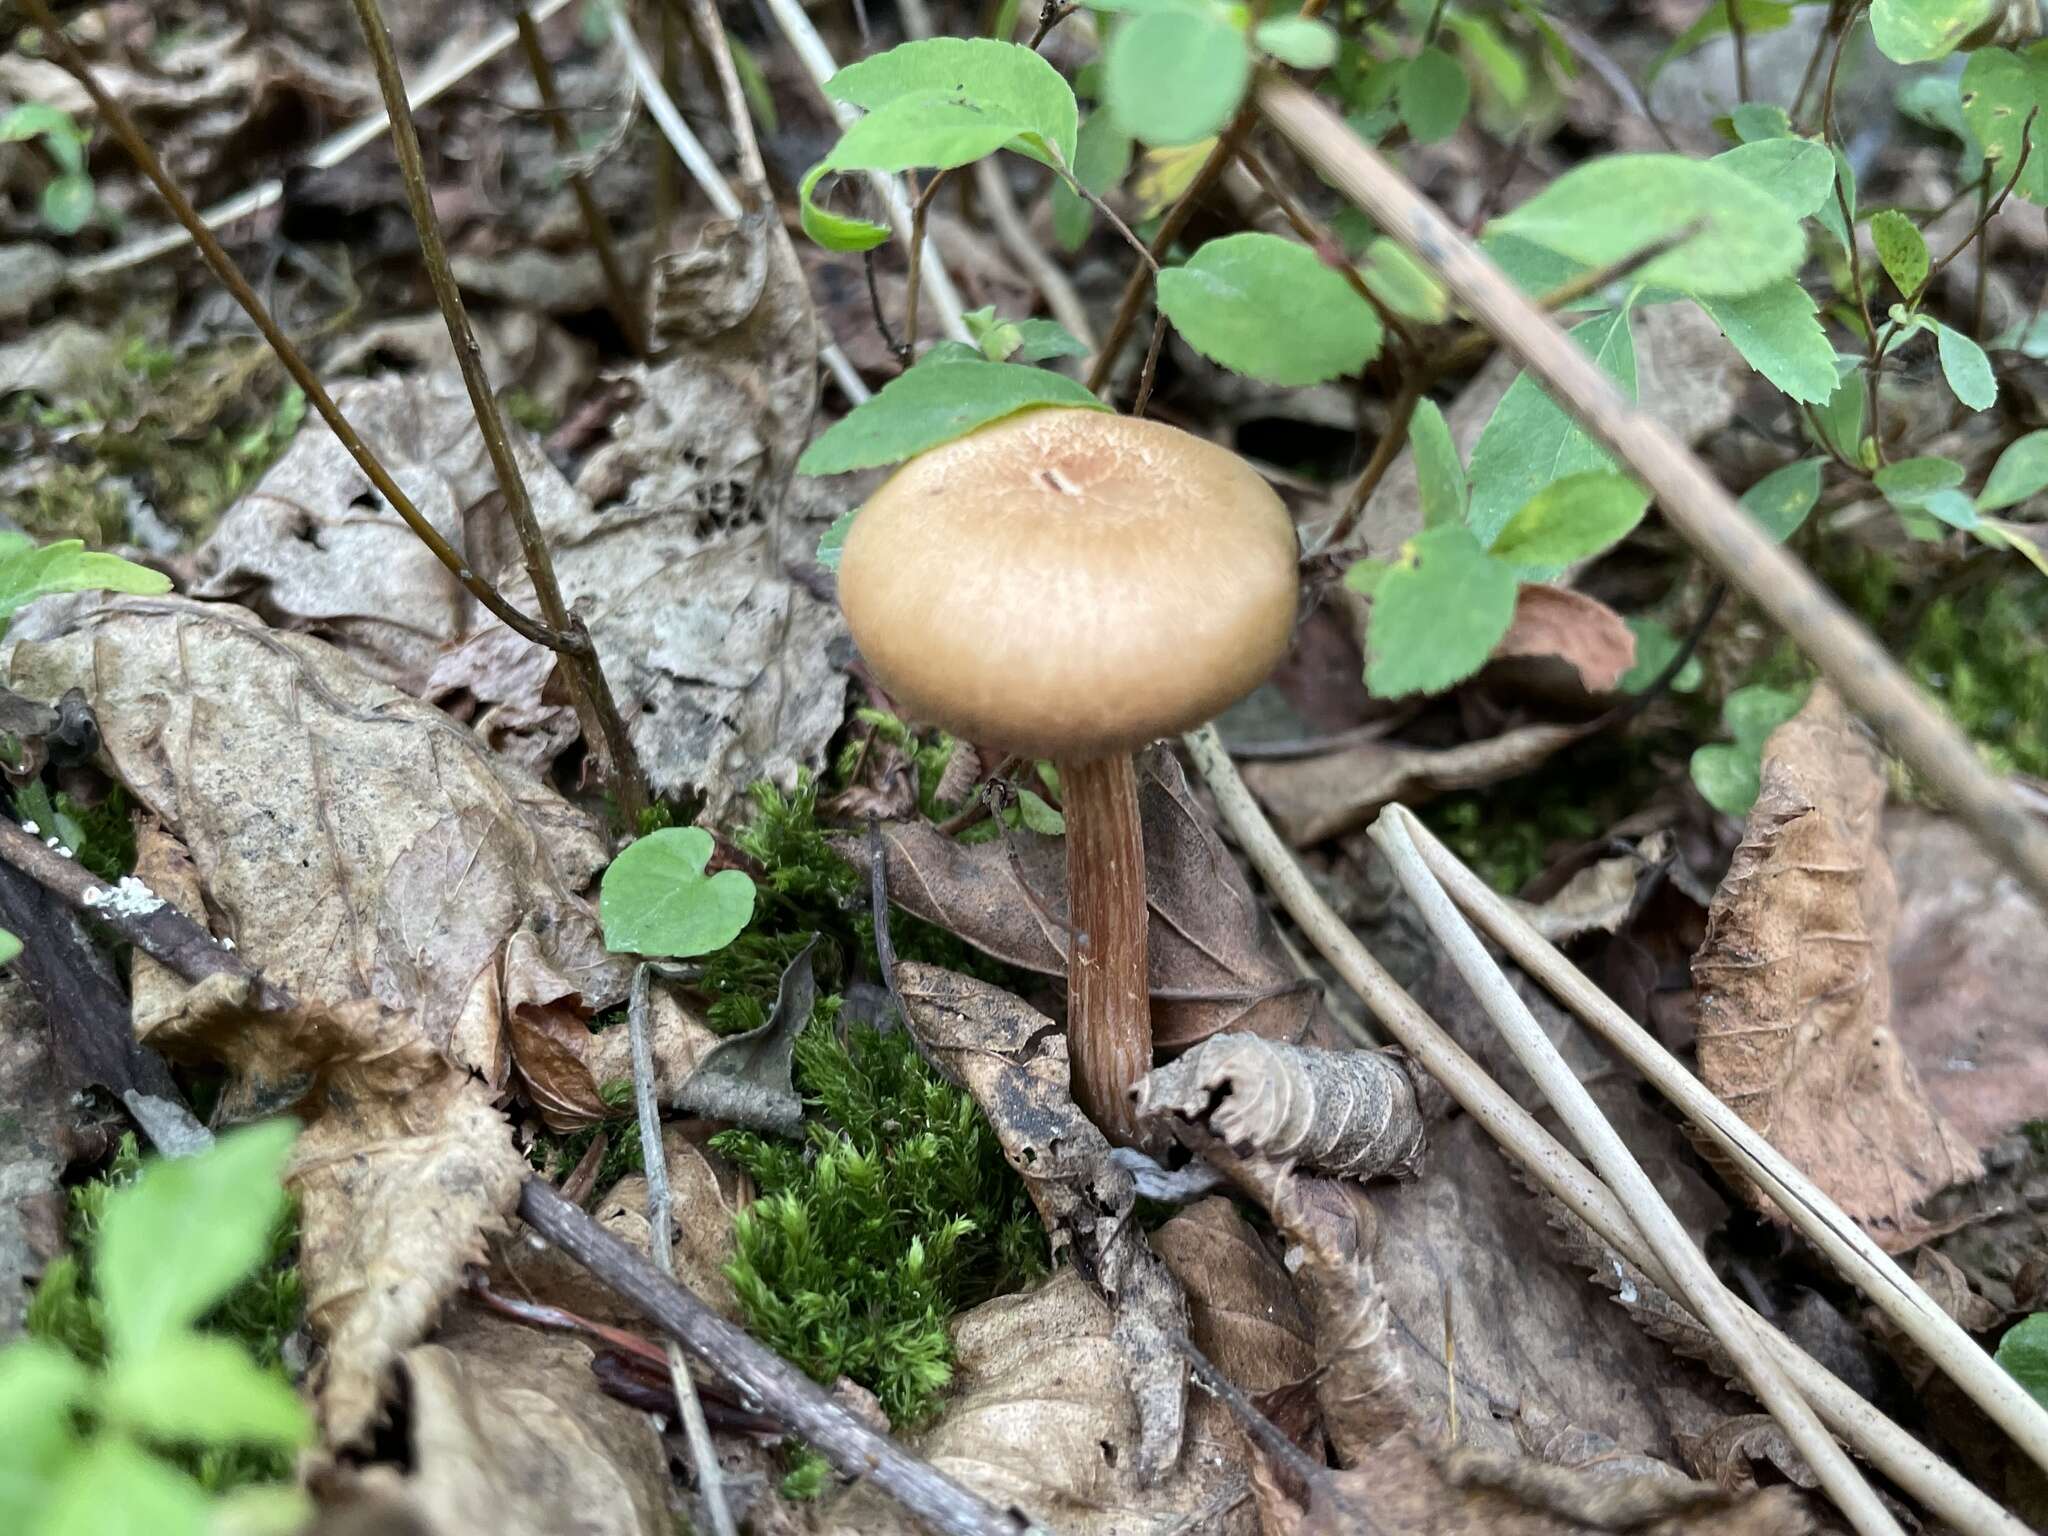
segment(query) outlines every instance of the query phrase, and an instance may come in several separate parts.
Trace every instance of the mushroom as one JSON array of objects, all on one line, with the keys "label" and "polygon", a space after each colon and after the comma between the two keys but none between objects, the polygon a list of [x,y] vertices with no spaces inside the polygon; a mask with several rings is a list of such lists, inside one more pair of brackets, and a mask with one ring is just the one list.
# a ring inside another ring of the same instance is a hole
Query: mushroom
[{"label": "mushroom", "polygon": [[1298,602],[1298,545],[1292,520],[1276,493],[1236,454],[1166,425],[1080,408],[1043,408],[1010,416],[908,461],[866,501],[843,543],[838,592],[855,641],[872,672],[912,719],[939,725],[961,738],[1056,764],[1065,818],[1070,921],[1068,1031],[1076,1100],[1114,1139],[1138,1140],[1127,1092],[1152,1065],[1145,870],[1133,751],[1203,722],[1262,682],[1287,651]]}]

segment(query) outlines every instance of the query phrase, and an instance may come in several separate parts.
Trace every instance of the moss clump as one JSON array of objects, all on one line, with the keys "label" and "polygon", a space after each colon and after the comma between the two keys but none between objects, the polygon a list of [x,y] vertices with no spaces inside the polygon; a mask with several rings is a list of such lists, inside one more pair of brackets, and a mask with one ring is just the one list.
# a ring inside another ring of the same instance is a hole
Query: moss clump
[{"label": "moss clump", "polygon": [[2023,569],[2012,576],[1956,596],[1937,598],[1929,607],[1911,641],[1906,661],[1915,678],[1935,693],[1959,725],[1979,744],[1996,772],[2048,775],[2048,585]]},{"label": "moss clump", "polygon": [[1439,837],[1497,891],[1516,894],[1544,869],[1555,846],[1594,839],[1654,792],[1659,777],[1646,740],[1624,738],[1588,743],[1585,748],[1554,758],[1534,771],[1483,790],[1446,795],[1425,805],[1418,814]]},{"label": "moss clump", "polygon": [[59,837],[62,846],[71,848],[79,863],[102,880],[113,884],[135,870],[137,847],[131,812],[132,803],[123,787],[114,784],[97,804],[85,804],[62,790],[53,796],[41,780],[36,780],[15,789],[16,816],[34,822],[42,835]]},{"label": "moss clump", "polygon": [[[604,1123],[565,1133],[542,1131],[526,1149],[529,1164],[552,1181],[557,1183],[580,1163],[601,1130],[608,1135],[606,1150],[600,1159],[594,1187],[603,1191],[628,1174],[644,1172],[644,1157],[633,1108],[634,1086],[629,1078],[601,1084],[598,1095],[613,1115]],[[608,1026],[604,1015],[592,1023],[593,1030]],[[613,1011],[622,1022],[624,1009]]]},{"label": "moss clump", "polygon": [[1045,1268],[1045,1239],[1026,1193],[973,1101],[929,1072],[904,1034],[856,1026],[843,1042],[832,1026],[838,1000],[826,999],[796,1046],[796,1078],[813,1118],[803,1145],[742,1130],[723,1133],[712,1144],[753,1176],[762,1195],[735,1220],[736,1257],[727,1270],[751,1331],[822,1383],[844,1374],[873,1391],[894,1424],[914,1424],[929,1414],[951,1373],[947,1320],[956,1312],[1021,1285]]}]

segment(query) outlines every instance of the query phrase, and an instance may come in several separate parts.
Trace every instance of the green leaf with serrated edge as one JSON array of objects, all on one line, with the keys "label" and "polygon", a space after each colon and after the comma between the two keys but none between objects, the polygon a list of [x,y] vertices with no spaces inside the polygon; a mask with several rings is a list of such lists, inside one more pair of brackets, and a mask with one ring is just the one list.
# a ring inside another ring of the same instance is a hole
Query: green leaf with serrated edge
[{"label": "green leaf with serrated edge", "polygon": [[1921,456],[1897,461],[1878,469],[1873,478],[1878,489],[1893,506],[1899,508],[1922,507],[1933,494],[1960,486],[1965,476],[1963,466],[1952,459],[1934,456]]},{"label": "green leaf with serrated edge", "polygon": [[1755,685],[1734,690],[1723,703],[1723,720],[1739,747],[1760,751],[1772,731],[1795,716],[1803,705],[1809,690],[1805,688],[1787,689]]},{"label": "green leaf with serrated edge", "polygon": [[1021,343],[1011,355],[1013,362],[1032,363],[1063,356],[1087,356],[1090,349],[1055,320],[1041,317],[1016,321]]},{"label": "green leaf with serrated edge", "polygon": [[1605,551],[1639,524],[1650,500],[1647,491],[1627,477],[1606,471],[1588,471],[1558,479],[1537,492],[1502,529],[1488,550],[1497,559],[1506,561],[1523,573],[1550,572]]},{"label": "green leaf with serrated edge", "polygon": [[[826,94],[873,112],[899,100],[936,94],[969,103],[990,115],[1010,119],[1054,149],[1059,164],[1071,166],[1075,160],[1078,110],[1073,91],[1056,69],[1035,51],[1017,44],[985,38],[938,37],[906,43],[842,68],[825,85]],[[1039,150],[1019,145],[1020,151],[1044,160]]]},{"label": "green leaf with serrated edge", "polygon": [[1385,237],[1374,237],[1367,246],[1360,274],[1368,289],[1396,315],[1425,324],[1437,324],[1448,318],[1451,310],[1447,293],[1428,271],[1412,258],[1397,242]]},{"label": "green leaf with serrated edge", "polygon": [[1944,489],[1932,493],[1917,504],[1917,509],[1954,528],[1965,531],[1973,531],[1978,527],[1980,519],[1975,502],[1968,494],[1958,489]]},{"label": "green leaf with serrated edge", "polygon": [[1994,1359],[2044,1407],[2048,1407],[2048,1313],[2034,1313],[2009,1329],[2001,1338]]},{"label": "green leaf with serrated edge", "polygon": [[1669,154],[1604,156],[1580,165],[1489,226],[1495,232],[1518,235],[1595,268],[1617,262],[1699,224],[1700,231],[1646,265],[1636,277],[1642,285],[1668,287],[1692,294],[1741,294],[1796,274],[1807,249],[1799,217],[1775,196],[1720,165]]},{"label": "green leaf with serrated edge", "polygon": [[88,1370],[67,1351],[33,1337],[21,1337],[0,1350],[0,1424],[8,1428],[0,1438],[0,1514],[8,1510],[8,1486],[14,1479],[41,1476],[75,1444],[74,1410],[83,1405],[94,1383]]},{"label": "green leaf with serrated edge", "polygon": [[66,1463],[54,1481],[28,1536],[211,1536],[214,1515],[207,1495],[191,1477],[120,1436],[97,1436],[83,1452]]},{"label": "green leaf with serrated edge", "polygon": [[850,124],[823,163],[831,169],[897,172],[915,168],[950,169],[972,163],[1015,140],[1024,127],[1014,119],[933,93],[898,98]]},{"label": "green leaf with serrated edge", "polygon": [[807,235],[822,248],[845,252],[859,252],[873,249],[889,239],[891,232],[887,226],[859,218],[832,213],[817,206],[812,197],[818,182],[831,171],[831,166],[821,162],[808,172],[799,188],[800,220]]},{"label": "green leaf with serrated edge", "polygon": [[1104,82],[1106,104],[1126,133],[1149,146],[1170,147],[1194,143],[1217,134],[1235,113],[1251,80],[1251,56],[1244,36],[1218,11],[1185,11],[1157,10],[1123,22],[1112,32],[1105,57]]},{"label": "green leaf with serrated edge", "polygon": [[1835,170],[1833,155],[1825,145],[1804,139],[1784,137],[1743,144],[1713,157],[1708,163],[1736,173],[1759,189],[1768,192],[1796,216],[1803,217],[1815,213],[1832,194]]},{"label": "green leaf with serrated edge", "polygon": [[1510,567],[1488,555],[1466,527],[1445,526],[1426,530],[1405,543],[1400,559],[1378,580],[1368,624],[1366,686],[1377,698],[1439,692],[1472,675],[1484,664],[1512,621],[1518,584]]},{"label": "green leaf with serrated edge", "polygon": [[1995,375],[1984,351],[1973,339],[1947,325],[1936,322],[1938,356],[1944,376],[1957,399],[1973,410],[1986,410],[1996,403],[1998,388]]},{"label": "green leaf with serrated edge", "polygon": [[1760,793],[1760,761],[1756,756],[1730,744],[1714,743],[1697,748],[1690,760],[1690,777],[1703,798],[1717,810],[1735,817],[1745,817]]},{"label": "green leaf with serrated edge", "polygon": [[[1546,394],[1535,380],[1524,372],[1511,383],[1473,448],[1469,466],[1470,487],[1468,521],[1481,544],[1490,543],[1515,513],[1545,486],[1558,479],[1587,470],[1616,470],[1613,460]],[[1584,321],[1569,334],[1632,400],[1636,393],[1635,353],[1625,311],[1617,311]]]},{"label": "green leaf with serrated edge", "polygon": [[[1646,82],[1653,81],[1669,63],[1695,50],[1708,41],[1731,31],[1728,0],[1716,0],[1652,63]],[[1737,0],[1736,15],[1741,18],[1746,36],[1754,36],[1782,28],[1790,22],[1791,6],[1782,0]]]},{"label": "green leaf with serrated edge", "polygon": [[2048,133],[2048,47],[2038,43],[2020,54],[2003,48],[1982,48],[1970,54],[1961,79],[1961,97],[1964,120],[1981,144],[1992,184],[2002,189],[2013,176],[2013,168],[2020,163],[2022,142],[2032,115],[2034,151],[2028,154],[2015,187],[2018,195],[2037,204],[2048,203],[2048,153],[2042,152]]},{"label": "green leaf with serrated edge", "polygon": [[895,463],[959,437],[993,421],[1034,406],[1057,405],[1099,410],[1108,409],[1078,382],[1045,369],[972,359],[919,364],[890,382],[811,443],[797,463],[800,474],[825,475]]},{"label": "green leaf with serrated edge", "polygon": [[1995,14],[2001,0],[1872,0],[1870,15],[1873,36],[1882,54],[1898,64],[1922,63],[1944,58]]},{"label": "green leaf with serrated edge", "polygon": [[[1107,110],[1095,110],[1080,127],[1072,176],[1084,187],[1100,197],[1120,182],[1129,170],[1133,156],[1133,141]],[[1086,239],[1095,218],[1095,208],[1063,179],[1055,179],[1051,190],[1054,236],[1064,250],[1076,251]]]},{"label": "green leaf with serrated edge", "polygon": [[1470,106],[1470,87],[1463,70],[1456,59],[1442,49],[1434,46],[1425,48],[1410,61],[1401,79],[1396,98],[1401,121],[1416,143],[1433,143],[1449,137],[1459,126]]},{"label": "green leaf with serrated edge", "polygon": [[[1631,616],[1624,621],[1635,638],[1635,662],[1617,685],[1620,692],[1634,694],[1646,690],[1679,654],[1682,642],[1669,628],[1653,619]],[[1693,656],[1681,667],[1669,686],[1671,693],[1689,693],[1697,690],[1704,679],[1704,669],[1697,656]]]},{"label": "green leaf with serrated edge", "polygon": [[1019,818],[1025,828],[1040,835],[1060,836],[1065,834],[1064,816],[1033,791],[1021,788],[1017,791]]},{"label": "green leaf with serrated edge", "polygon": [[1809,458],[1786,465],[1770,473],[1750,487],[1740,498],[1743,505],[1774,540],[1781,543],[1800,527],[1817,503],[1822,486],[1823,462],[1817,458]]},{"label": "green leaf with serrated edge", "polygon": [[667,958],[690,958],[723,949],[744,929],[754,912],[755,892],[752,880],[738,869],[705,874],[714,846],[712,836],[700,827],[662,829],[632,842],[608,867],[601,882],[600,912],[606,947],[613,952]]},{"label": "green leaf with serrated edge", "polygon": [[1408,439],[1417,474],[1419,496],[1424,528],[1464,524],[1467,496],[1465,470],[1454,441],[1439,406],[1426,399],[1418,403],[1409,426]]},{"label": "green leaf with serrated edge", "polygon": [[1253,30],[1253,41],[1260,50],[1282,63],[1298,69],[1311,70],[1326,68],[1337,60],[1339,49],[1338,35],[1327,23],[1295,15],[1260,22]]},{"label": "green leaf with serrated edge", "polygon": [[311,1443],[313,1421],[296,1392],[279,1376],[258,1366],[238,1341],[221,1335],[181,1332],[167,1336],[148,1352],[115,1362],[104,1383],[100,1403],[109,1418],[142,1437],[150,1440],[218,1446],[259,1444],[291,1449]]},{"label": "green leaf with serrated edge", "polygon": [[846,536],[858,514],[857,507],[838,516],[820,538],[816,550],[817,561],[825,569],[836,572],[839,567]]},{"label": "green leaf with serrated edge", "polygon": [[0,622],[10,617],[24,604],[52,593],[97,590],[142,595],[160,595],[171,590],[171,580],[159,572],[109,554],[87,551],[80,540],[61,540],[39,547],[12,543],[0,557]]},{"label": "green leaf with serrated edge", "polygon": [[1742,144],[1794,136],[1789,116],[1784,107],[1774,104],[1744,103],[1735,107],[1730,115],[1731,127]]},{"label": "green leaf with serrated edge", "polygon": [[1997,511],[2024,501],[2048,487],[2048,430],[2037,430],[2016,440],[1999,457],[1976,500],[1977,508],[1983,512]]},{"label": "green leaf with serrated edge", "polygon": [[1251,231],[1208,242],[1183,266],[1161,272],[1156,282],[1159,307],[1191,346],[1208,358],[1237,372],[1281,385],[1309,385],[1358,371],[1378,353],[1382,335],[1379,319],[1369,304],[1307,246],[1275,235]]},{"label": "green leaf with serrated edge", "polygon": [[1873,245],[1881,263],[1900,293],[1908,299],[1917,293],[1928,277],[1931,261],[1924,237],[1910,218],[1896,209],[1886,209],[1874,215],[1869,224]]},{"label": "green leaf with serrated edge", "polygon": [[1815,301],[1795,279],[1785,279],[1744,295],[1732,297],[1702,297],[1696,300],[1751,366],[1794,401],[1817,404],[1828,399],[1836,387],[1835,351],[1821,322]]},{"label": "green leaf with serrated edge", "polygon": [[280,1179],[298,1127],[282,1118],[227,1132],[209,1149],[189,1157],[149,1162],[135,1181],[109,1194],[92,1272],[104,1308],[113,1359],[122,1360],[146,1355],[171,1333],[196,1321],[264,1259],[286,1196]]}]

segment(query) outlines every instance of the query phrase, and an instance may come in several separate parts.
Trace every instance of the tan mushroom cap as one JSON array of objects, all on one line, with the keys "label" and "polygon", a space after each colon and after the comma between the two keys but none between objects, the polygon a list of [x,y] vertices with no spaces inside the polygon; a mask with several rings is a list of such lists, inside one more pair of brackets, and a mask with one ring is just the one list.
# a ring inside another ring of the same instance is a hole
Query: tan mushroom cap
[{"label": "tan mushroom cap", "polygon": [[1126,751],[1201,723],[1260,684],[1287,651],[1296,610],[1298,549],[1292,520],[1275,492],[1236,454],[1163,424],[1077,408],[1045,408],[1008,417],[906,463],[865,503],[844,540],[839,595],[856,643],[877,678],[912,718],[1009,752],[1082,761]]}]

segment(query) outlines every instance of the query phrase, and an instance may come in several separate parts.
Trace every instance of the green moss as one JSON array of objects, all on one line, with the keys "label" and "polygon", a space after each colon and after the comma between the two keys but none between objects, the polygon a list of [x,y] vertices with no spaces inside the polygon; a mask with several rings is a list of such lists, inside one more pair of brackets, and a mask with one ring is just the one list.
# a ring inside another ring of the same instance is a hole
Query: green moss
[{"label": "green moss", "polygon": [[744,1131],[723,1132],[712,1144],[751,1174],[762,1195],[735,1220],[736,1257],[727,1270],[751,1331],[823,1383],[845,1374],[873,1391],[894,1424],[914,1424],[929,1414],[951,1373],[948,1320],[955,1312],[1016,1287],[1044,1270],[1045,1239],[1026,1192],[972,1100],[929,1072],[905,1034],[856,1026],[843,1042],[831,1026],[837,999],[828,1000],[796,1046],[796,1078],[813,1118],[803,1145]]},{"label": "green moss", "polygon": [[[566,1133],[542,1131],[527,1149],[529,1165],[556,1183],[580,1163],[601,1130],[607,1137],[606,1150],[599,1162],[595,1188],[603,1191],[629,1173],[644,1172],[644,1158],[633,1107],[634,1085],[630,1079],[622,1079],[600,1085],[599,1097],[614,1113],[605,1123]],[[591,1024],[593,1029],[608,1027],[602,1015]],[[613,1010],[619,1022],[623,1020],[624,1009]]]},{"label": "green moss", "polygon": [[1651,758],[1651,742],[1630,738],[1603,738],[1556,756],[1530,773],[1481,790],[1447,795],[1424,805],[1418,814],[1439,837],[1494,888],[1510,895],[1518,891],[1543,870],[1557,845],[1585,842],[1600,835],[1655,791],[1660,771]]},{"label": "green moss", "polygon": [[1906,659],[1912,675],[1938,697],[1959,725],[1980,745],[1989,764],[1998,772],[2048,775],[2048,585],[2021,567],[2014,575],[1931,603],[1912,639]]},{"label": "green moss", "polygon": [[34,822],[43,836],[58,836],[63,846],[71,848],[80,864],[102,880],[113,883],[134,870],[137,852],[130,798],[122,787],[114,784],[99,803],[87,805],[65,791],[52,795],[39,779],[15,789],[15,806],[18,817]]},{"label": "green moss", "polygon": [[822,1455],[799,1441],[785,1442],[784,1454],[789,1468],[779,1484],[781,1497],[792,1502],[804,1502],[818,1498],[830,1484],[831,1466]]}]

